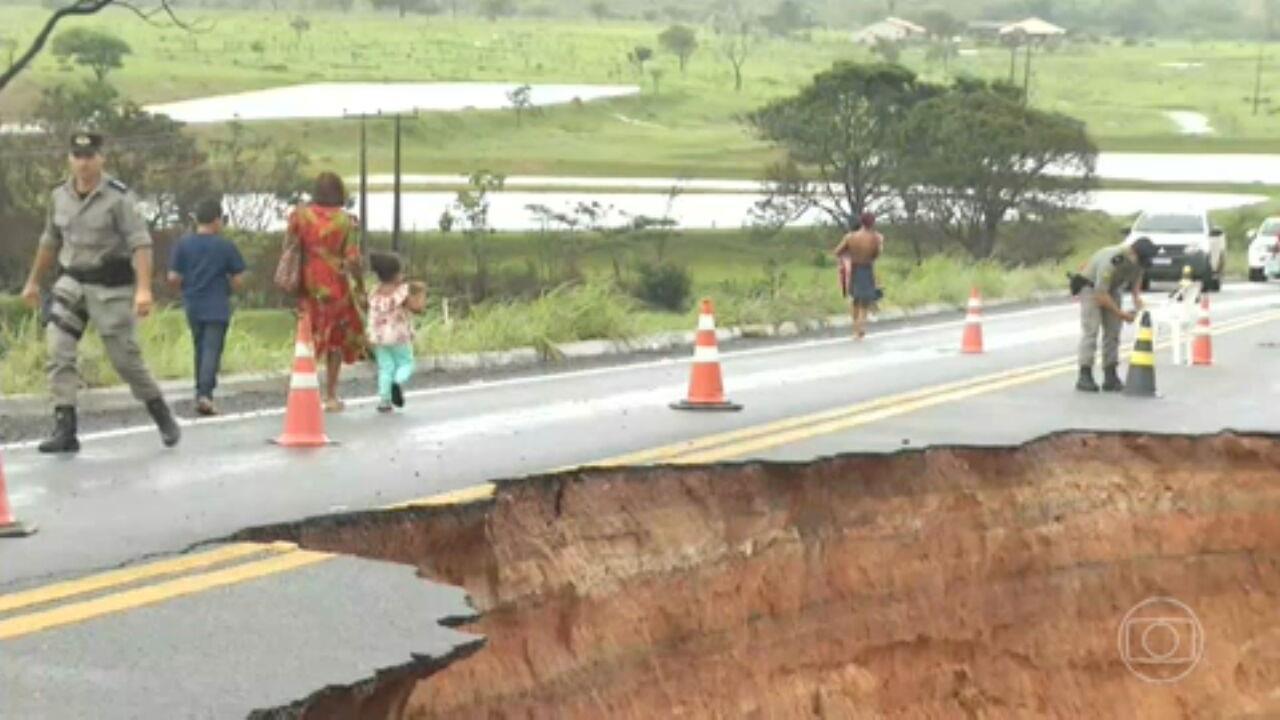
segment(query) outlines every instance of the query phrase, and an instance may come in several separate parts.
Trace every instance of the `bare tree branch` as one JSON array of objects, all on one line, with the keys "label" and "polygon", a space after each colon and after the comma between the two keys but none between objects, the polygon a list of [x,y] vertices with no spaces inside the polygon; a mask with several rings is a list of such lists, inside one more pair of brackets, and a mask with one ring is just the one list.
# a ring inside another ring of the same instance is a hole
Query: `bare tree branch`
[{"label": "bare tree branch", "polygon": [[[189,22],[182,19],[176,14],[169,0],[161,0],[160,4],[153,8],[145,9],[125,0],[114,0],[114,4],[132,12],[149,25],[160,28],[175,27],[191,33],[203,33],[212,29],[212,23]],[[166,18],[158,21],[154,18],[161,17]]]}]

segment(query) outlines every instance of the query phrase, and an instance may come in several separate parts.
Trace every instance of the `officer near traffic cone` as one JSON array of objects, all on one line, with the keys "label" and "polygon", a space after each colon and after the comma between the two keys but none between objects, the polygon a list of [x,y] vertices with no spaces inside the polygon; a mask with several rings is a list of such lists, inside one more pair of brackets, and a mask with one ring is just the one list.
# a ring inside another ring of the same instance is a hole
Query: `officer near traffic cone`
[{"label": "officer near traffic cone", "polygon": [[66,453],[78,451],[76,398],[81,381],[77,368],[78,345],[89,323],[95,325],[116,373],[130,386],[133,396],[143,403],[159,429],[164,446],[173,447],[182,433],[142,357],[136,334],[136,319],[148,316],[153,308],[152,281],[153,257],[151,235],[137,208],[137,200],[125,184],[103,173],[103,137],[95,133],[79,132],[71,137],[70,156],[71,178],[52,190],[48,220],[22,297],[33,308],[39,304],[41,279],[57,265],[61,273],[52,288],[46,331],[49,350],[49,382],[55,408],[55,427],[52,435],[38,447],[43,453]]},{"label": "officer near traffic cone", "polygon": [[[1144,307],[1141,294],[1144,267],[1149,267],[1158,249],[1149,238],[1140,238],[1132,243],[1107,247],[1094,254],[1082,271],[1084,294],[1080,303],[1082,334],[1079,350],[1079,376],[1076,388],[1083,392],[1098,392],[1099,388],[1094,378],[1092,369],[1096,358],[1099,333],[1102,337],[1102,351],[1105,375],[1102,390],[1109,392],[1120,392],[1125,388],[1118,374],[1120,336],[1122,325],[1131,322]],[[1123,310],[1121,291],[1126,286],[1131,286],[1134,308],[1131,313]]]}]

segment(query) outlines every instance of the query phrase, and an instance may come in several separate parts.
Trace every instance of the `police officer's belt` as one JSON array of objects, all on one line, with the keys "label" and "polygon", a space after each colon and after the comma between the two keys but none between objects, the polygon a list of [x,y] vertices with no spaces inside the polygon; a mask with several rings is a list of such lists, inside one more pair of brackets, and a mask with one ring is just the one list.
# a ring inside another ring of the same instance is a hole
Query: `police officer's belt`
[{"label": "police officer's belt", "polygon": [[117,287],[132,286],[135,281],[135,274],[133,266],[128,259],[109,259],[99,267],[87,269],[76,269],[66,268],[62,272],[83,284],[107,287]]}]

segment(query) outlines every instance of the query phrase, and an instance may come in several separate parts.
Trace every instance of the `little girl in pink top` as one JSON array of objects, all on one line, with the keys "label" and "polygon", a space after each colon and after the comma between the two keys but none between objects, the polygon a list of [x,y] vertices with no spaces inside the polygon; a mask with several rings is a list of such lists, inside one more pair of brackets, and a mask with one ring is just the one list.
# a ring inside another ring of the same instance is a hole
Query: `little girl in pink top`
[{"label": "little girl in pink top", "polygon": [[426,288],[424,284],[406,282],[403,277],[401,261],[395,254],[375,253],[370,256],[370,265],[380,282],[369,294],[367,332],[378,366],[379,412],[389,413],[396,407],[404,407],[403,385],[411,378],[414,369],[413,342],[414,332],[412,314],[423,313],[426,302]]}]

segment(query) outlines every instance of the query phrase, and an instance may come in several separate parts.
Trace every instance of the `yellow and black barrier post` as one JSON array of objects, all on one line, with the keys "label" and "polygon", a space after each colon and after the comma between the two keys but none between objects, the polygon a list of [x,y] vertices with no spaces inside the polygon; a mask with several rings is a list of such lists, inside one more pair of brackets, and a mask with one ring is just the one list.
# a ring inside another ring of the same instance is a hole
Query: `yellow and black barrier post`
[{"label": "yellow and black barrier post", "polygon": [[1156,397],[1154,334],[1150,311],[1144,310],[1141,315],[1134,348],[1129,359],[1129,364],[1124,391],[1126,395],[1138,397]]}]

